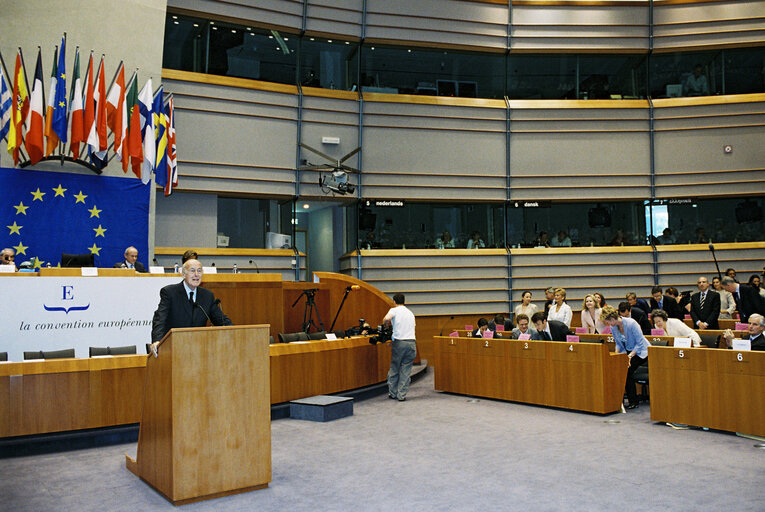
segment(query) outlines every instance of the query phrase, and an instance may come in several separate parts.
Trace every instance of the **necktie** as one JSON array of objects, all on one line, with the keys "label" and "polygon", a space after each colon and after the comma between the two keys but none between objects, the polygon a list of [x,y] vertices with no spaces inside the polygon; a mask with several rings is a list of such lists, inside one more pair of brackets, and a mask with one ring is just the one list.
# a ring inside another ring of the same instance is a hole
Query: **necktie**
[{"label": "necktie", "polygon": [[192,306],[194,305],[194,292],[192,291],[190,292],[189,293],[189,300]]},{"label": "necktie", "polygon": [[705,292],[702,292],[700,296],[700,309],[703,309],[704,304],[705,300]]},{"label": "necktie", "polygon": [[546,342],[547,341],[552,341],[551,338],[550,334],[546,331],[543,331],[543,336]]}]

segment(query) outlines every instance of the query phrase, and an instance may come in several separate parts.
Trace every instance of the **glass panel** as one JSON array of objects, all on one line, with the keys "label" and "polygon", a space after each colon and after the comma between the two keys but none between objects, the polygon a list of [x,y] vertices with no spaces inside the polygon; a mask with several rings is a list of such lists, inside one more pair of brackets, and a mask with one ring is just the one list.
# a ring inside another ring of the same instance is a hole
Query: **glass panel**
[{"label": "glass panel", "polygon": [[352,42],[314,37],[304,37],[302,41],[300,62],[301,68],[301,84],[305,86],[319,87],[327,89],[337,89],[350,90],[357,84],[358,70],[358,45]]},{"label": "glass panel", "polygon": [[209,61],[208,73],[254,79],[280,83],[295,84],[296,62],[297,37],[275,31],[268,31],[220,22],[210,21]]},{"label": "glass panel", "polygon": [[503,54],[485,54],[415,48],[375,46],[367,45],[362,48],[361,83],[363,90],[370,92],[488,98],[502,98],[505,80]]},{"label": "glass panel", "polygon": [[617,203],[565,203],[553,204],[545,208],[507,208],[508,226],[508,242],[512,247],[599,246],[611,245],[615,246],[640,245],[645,244],[646,237],[645,230],[646,222],[642,203],[634,202],[621,202]]},{"label": "glass panel", "polygon": [[261,248],[265,247],[266,232],[270,227],[272,201],[266,200],[223,197],[218,197],[217,206],[217,234],[229,237],[229,248]]},{"label": "glass panel", "polygon": [[724,50],[724,72],[725,82],[724,94],[743,94],[765,92],[765,47],[747,48],[728,50]]},{"label": "glass panel", "polygon": [[724,199],[709,199],[699,200],[689,204],[667,204],[669,226],[677,243],[741,242],[765,240],[764,208],[765,200],[758,198],[728,198]]},{"label": "glass panel", "polygon": [[662,54],[654,54],[650,59],[651,96],[655,98],[687,96],[702,96],[718,94],[722,94],[722,71],[721,50],[710,52],[693,52]]},{"label": "glass panel", "polygon": [[646,97],[646,77],[645,56],[638,56],[606,55],[602,56],[579,56],[579,99],[633,99]]},{"label": "glass panel", "polygon": [[202,73],[206,72],[207,30],[208,25],[206,21],[199,19],[169,14],[166,18],[163,58],[163,68],[174,69]]},{"label": "glass panel", "polygon": [[374,201],[364,201],[359,210],[359,245],[362,249],[377,248],[463,248],[476,246],[480,248],[505,247],[502,232],[501,217],[503,209],[503,204],[447,204],[405,203],[404,207],[374,207]]}]

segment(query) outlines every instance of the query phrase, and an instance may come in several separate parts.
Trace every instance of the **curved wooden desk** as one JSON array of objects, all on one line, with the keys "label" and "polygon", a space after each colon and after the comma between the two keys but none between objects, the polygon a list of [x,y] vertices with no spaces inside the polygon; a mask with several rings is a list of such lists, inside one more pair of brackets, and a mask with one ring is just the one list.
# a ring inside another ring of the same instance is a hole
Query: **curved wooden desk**
[{"label": "curved wooden desk", "polygon": [[[0,363],[0,437],[8,437],[104,427],[136,423],[140,421],[147,355],[126,355],[81,359],[66,359]],[[332,341],[319,341],[270,345],[270,374],[271,405],[318,394],[329,394],[375,384],[385,380],[390,363],[390,344],[371,345],[366,337],[355,337]]]},{"label": "curved wooden desk", "polygon": [[621,410],[627,367],[627,355],[611,353],[606,345],[591,343],[573,343],[449,337],[434,337],[435,373],[435,390],[605,414]]}]

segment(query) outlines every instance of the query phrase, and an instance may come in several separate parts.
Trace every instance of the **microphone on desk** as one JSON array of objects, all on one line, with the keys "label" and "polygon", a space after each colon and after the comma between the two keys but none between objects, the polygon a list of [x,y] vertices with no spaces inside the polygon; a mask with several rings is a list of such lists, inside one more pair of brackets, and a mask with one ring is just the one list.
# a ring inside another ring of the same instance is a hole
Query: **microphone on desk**
[{"label": "microphone on desk", "polygon": [[152,260],[155,266],[159,266],[159,264],[157,258],[156,257],[152,259],[154,260]]},{"label": "microphone on desk", "polygon": [[[212,326],[214,324],[209,316],[202,306],[195,302],[195,306],[199,308],[203,313]],[[220,304],[220,300],[219,299],[215,299],[212,304],[211,307]]]},{"label": "microphone on desk", "polygon": [[249,260],[249,263],[255,266],[256,270],[256,273],[260,273],[259,270],[258,266],[257,265],[253,260]]},{"label": "microphone on desk", "polygon": [[347,293],[348,292],[353,291],[357,291],[361,289],[360,285],[351,285],[346,288]]},{"label": "microphone on desk", "polygon": [[446,326],[450,321],[454,319],[454,315],[451,315],[447,321],[443,324],[439,332],[439,336],[443,336],[443,331]]}]

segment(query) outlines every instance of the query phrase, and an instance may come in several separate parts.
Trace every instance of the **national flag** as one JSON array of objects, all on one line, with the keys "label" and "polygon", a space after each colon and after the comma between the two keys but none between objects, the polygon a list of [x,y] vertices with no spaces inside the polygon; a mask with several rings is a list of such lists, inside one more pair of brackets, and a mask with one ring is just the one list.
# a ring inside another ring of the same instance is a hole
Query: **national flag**
[{"label": "national flag", "polygon": [[153,87],[151,77],[145,84],[138,96],[143,150],[143,163],[141,171],[141,178],[144,183],[148,183],[151,178],[151,174],[154,168],[156,153],[155,128],[154,124],[152,91]]},{"label": "national flag", "polygon": [[155,171],[155,182],[164,188],[167,184],[168,175],[167,160],[167,118],[164,111],[163,96],[163,87],[161,84],[156,94],[155,92],[152,108],[155,128],[156,155],[154,167]]},{"label": "national flag", "polygon": [[[66,144],[68,139],[67,132],[67,109],[66,86],[65,50],[66,42],[66,36],[64,35],[62,39],[57,68],[58,74],[56,84],[54,105],[55,105],[52,124],[52,128],[62,143]],[[52,89],[49,94],[54,95],[54,91]]]},{"label": "national flag", "polygon": [[[75,160],[79,159],[80,148],[80,144],[86,141],[84,126],[83,93],[80,77],[79,49],[76,49],[72,81],[72,87],[70,97],[70,110],[68,122],[70,137],[70,149]],[[92,79],[91,81],[91,96],[92,94]]]},{"label": "national flag", "polygon": [[123,143],[123,171],[127,170],[127,161],[129,156],[133,172],[139,179],[142,178],[141,172],[143,161],[143,153],[141,133],[141,122],[137,83],[139,79],[135,73],[131,84],[128,88],[125,104],[128,111],[127,119],[128,119],[127,135]]},{"label": "national flag", "polygon": [[165,188],[165,195],[169,196],[174,188],[178,186],[178,175],[177,158],[176,139],[175,124],[174,99],[171,94],[167,107],[168,117],[167,131],[168,135],[167,150],[168,182]]},{"label": "national flag", "polygon": [[127,122],[126,116],[125,97],[125,85],[124,66],[121,61],[116,76],[106,99],[107,124],[114,135],[114,149],[118,159],[122,160],[122,141],[125,135]]},{"label": "national flag", "polygon": [[21,51],[19,48],[16,59],[13,82],[13,89],[11,106],[12,110],[11,119],[8,136],[8,152],[13,154],[14,165],[18,165],[19,159],[19,149],[22,143],[23,135],[23,127],[29,107],[29,96],[26,83],[26,75],[21,55]]},{"label": "national flag", "polygon": [[88,136],[87,142],[88,146],[88,150],[92,163],[99,168],[103,168],[106,164],[108,143],[107,132],[106,97],[103,56],[96,75],[91,84],[92,70],[92,56],[89,68],[88,89],[86,99],[86,107],[84,113],[85,126],[88,126],[89,107],[93,107],[90,120],[90,128],[87,132]]},{"label": "national flag", "polygon": [[31,164],[33,165],[40,161],[43,156],[44,147],[43,136],[44,121],[43,116],[43,106],[44,102],[43,93],[43,75],[41,57],[41,50],[38,49],[38,54],[30,102],[26,124],[27,130],[25,138],[25,145]]},{"label": "national flag", "polygon": [[12,101],[11,96],[11,90],[10,85],[1,66],[0,67],[0,140],[5,139],[10,129],[11,113],[11,105]]},{"label": "national flag", "polygon": [[53,113],[55,109],[55,94],[52,93],[56,90],[57,75],[58,48],[55,48],[50,81],[49,95],[45,117],[45,128],[44,133],[47,139],[47,143],[45,153],[45,157],[49,156],[59,143],[59,139],[57,135],[52,129],[51,125],[53,120]]}]

